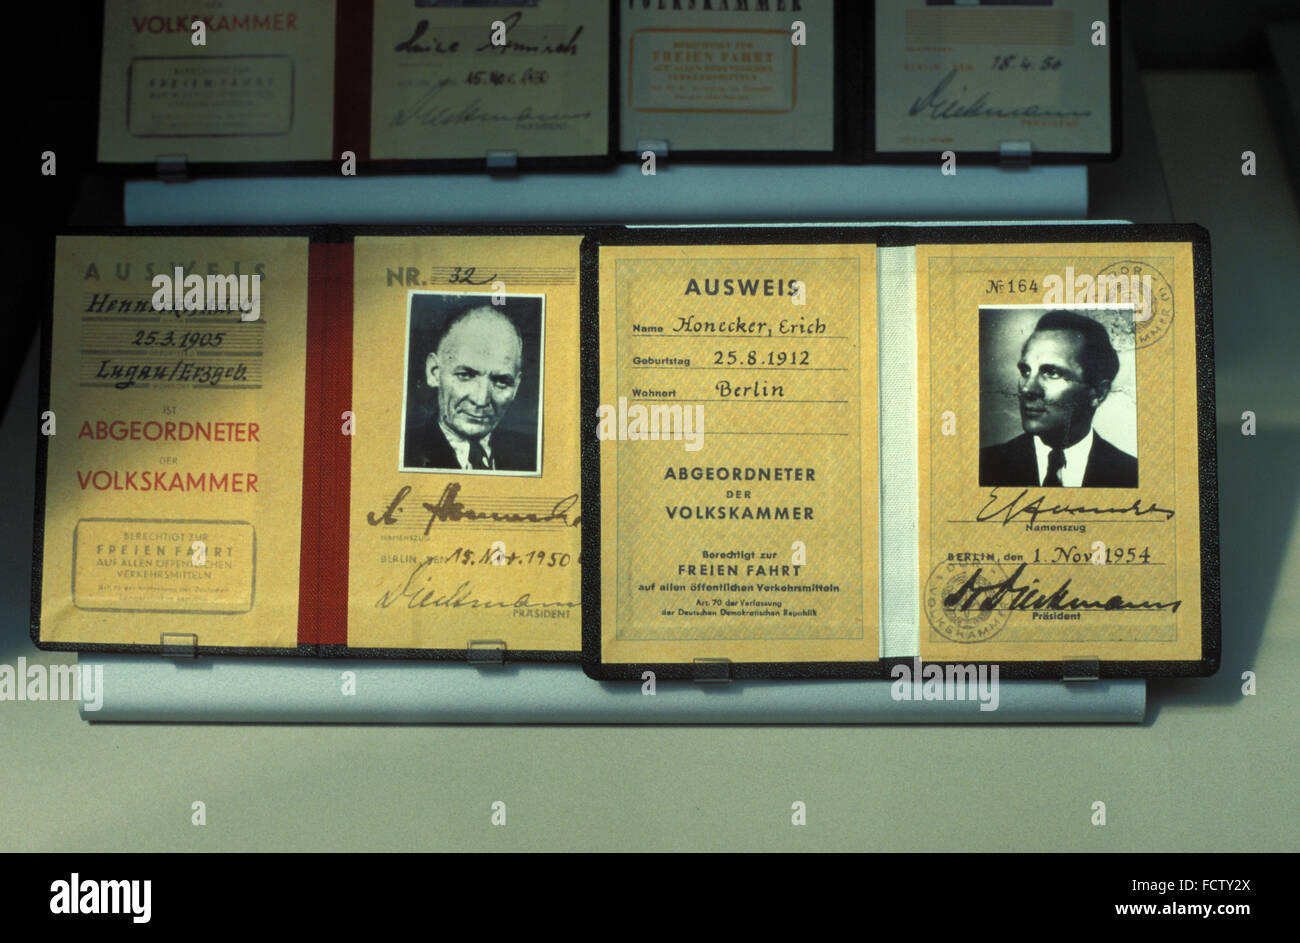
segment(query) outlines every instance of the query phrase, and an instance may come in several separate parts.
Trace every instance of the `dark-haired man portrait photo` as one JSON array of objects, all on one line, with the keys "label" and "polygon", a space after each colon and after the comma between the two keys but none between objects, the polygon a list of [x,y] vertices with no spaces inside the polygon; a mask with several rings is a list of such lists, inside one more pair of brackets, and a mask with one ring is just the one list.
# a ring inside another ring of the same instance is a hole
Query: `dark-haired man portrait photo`
[{"label": "dark-haired man portrait photo", "polygon": [[[488,474],[496,472],[532,474],[538,473],[538,354],[541,313],[541,298],[511,297],[505,305],[493,306],[487,296],[419,294],[412,298],[402,470],[446,470]],[[531,390],[530,402],[519,402],[521,391]],[[533,322],[526,338],[519,321]]]},{"label": "dark-haired man portrait photo", "polygon": [[980,449],[979,482],[981,486],[1067,487],[1138,487],[1138,459],[1105,439],[1094,430],[1094,416],[1110,394],[1121,363],[1106,327],[1092,317],[1073,311],[1055,310],[1042,314],[1021,348],[1016,366],[1019,376],[1017,402],[1022,433],[1007,441]]}]

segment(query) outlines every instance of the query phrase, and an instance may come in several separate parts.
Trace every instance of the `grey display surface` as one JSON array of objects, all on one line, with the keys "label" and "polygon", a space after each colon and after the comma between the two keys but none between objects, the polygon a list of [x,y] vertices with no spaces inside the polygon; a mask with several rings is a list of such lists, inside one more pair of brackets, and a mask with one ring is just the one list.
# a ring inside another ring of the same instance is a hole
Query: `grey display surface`
[{"label": "grey display surface", "polygon": [[82,671],[102,670],[102,703],[90,710],[83,692],[82,718],[94,722],[250,722],[524,724],[762,724],[1141,722],[1145,711],[1145,681],[1060,683],[1019,681],[952,690],[964,700],[925,700],[922,685],[875,681],[769,682],[718,684],[659,681],[650,695],[646,684],[594,682],[575,665],[542,664],[484,668],[457,663],[399,663],[335,660],[286,660],[208,657],[184,660],[154,656],[82,655]]}]

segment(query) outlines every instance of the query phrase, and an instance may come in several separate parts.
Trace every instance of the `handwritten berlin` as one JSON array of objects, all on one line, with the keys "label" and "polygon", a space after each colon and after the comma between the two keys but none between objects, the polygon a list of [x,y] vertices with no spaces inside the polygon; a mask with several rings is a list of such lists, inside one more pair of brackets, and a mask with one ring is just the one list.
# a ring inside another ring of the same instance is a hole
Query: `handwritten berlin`
[{"label": "handwritten berlin", "polygon": [[938,664],[922,665],[921,658],[915,657],[912,666],[897,664],[890,670],[894,682],[891,686],[891,698],[896,701],[950,701],[979,700],[981,711],[996,711],[999,703],[999,665],[959,665],[949,664],[945,667]]},{"label": "handwritten berlin", "polygon": [[702,448],[704,433],[703,406],[698,404],[685,406],[679,405],[628,403],[627,397],[619,397],[617,409],[609,404],[601,404],[597,410],[597,437],[601,440],[639,441],[654,440],[685,440],[685,451],[696,451]]},{"label": "handwritten berlin", "polygon": [[154,311],[215,311],[240,310],[242,322],[259,320],[261,298],[260,275],[228,275],[210,274],[206,278],[197,274],[185,275],[182,267],[175,267],[173,276],[156,274],[150,283],[155,290],[152,300]]}]

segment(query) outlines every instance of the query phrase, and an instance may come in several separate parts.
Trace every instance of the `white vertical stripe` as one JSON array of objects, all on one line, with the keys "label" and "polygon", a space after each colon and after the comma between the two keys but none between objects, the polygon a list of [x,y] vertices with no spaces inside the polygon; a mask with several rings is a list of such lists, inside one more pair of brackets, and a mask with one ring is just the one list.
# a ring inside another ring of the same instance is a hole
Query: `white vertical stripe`
[{"label": "white vertical stripe", "polygon": [[877,249],[880,387],[880,533],[880,600],[881,610],[880,657],[913,657],[919,653],[918,500],[917,463],[916,248],[912,247]]}]

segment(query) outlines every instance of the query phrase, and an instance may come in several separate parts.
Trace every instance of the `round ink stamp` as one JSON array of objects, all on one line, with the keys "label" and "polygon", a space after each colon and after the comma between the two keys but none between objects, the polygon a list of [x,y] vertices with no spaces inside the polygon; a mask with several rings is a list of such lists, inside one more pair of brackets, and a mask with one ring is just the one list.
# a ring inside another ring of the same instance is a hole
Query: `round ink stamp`
[{"label": "round ink stamp", "polygon": [[946,640],[963,644],[973,644],[991,640],[1002,630],[1010,618],[1011,612],[1004,608],[990,609],[983,606],[991,595],[984,588],[995,586],[1009,579],[1010,575],[999,563],[942,562],[935,567],[926,582],[923,594],[923,603],[930,626]]},{"label": "round ink stamp", "polygon": [[1167,334],[1174,315],[1174,300],[1172,286],[1157,269],[1147,263],[1129,260],[1112,263],[1096,275],[1096,291],[1099,300],[1115,301],[1126,297],[1134,306],[1133,334],[1129,332],[1127,325],[1114,322],[1105,324],[1117,349],[1147,347],[1159,341]]}]

